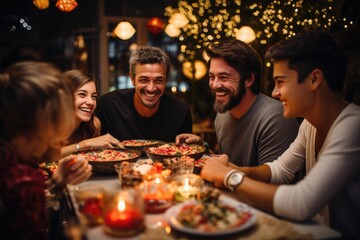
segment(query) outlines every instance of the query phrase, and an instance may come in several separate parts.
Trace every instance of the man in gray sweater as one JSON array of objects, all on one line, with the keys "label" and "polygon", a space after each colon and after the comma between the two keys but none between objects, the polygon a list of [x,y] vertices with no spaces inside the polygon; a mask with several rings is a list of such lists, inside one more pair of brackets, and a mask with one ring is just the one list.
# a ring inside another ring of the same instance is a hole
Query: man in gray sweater
[{"label": "man in gray sweater", "polygon": [[[285,151],[296,137],[298,130],[298,123],[295,118],[285,119],[283,116],[283,108],[279,101],[260,93],[261,78],[262,72],[262,62],[258,53],[249,45],[239,40],[234,39],[230,39],[219,43],[211,45],[206,51],[210,57],[209,66],[209,85],[215,97],[214,109],[217,113],[215,120],[215,129],[221,153],[227,154],[229,158],[230,162],[238,166],[257,166],[269,161],[273,161]],[[181,134],[176,137],[176,142],[195,143],[203,143],[202,139],[198,136],[193,134]]]}]

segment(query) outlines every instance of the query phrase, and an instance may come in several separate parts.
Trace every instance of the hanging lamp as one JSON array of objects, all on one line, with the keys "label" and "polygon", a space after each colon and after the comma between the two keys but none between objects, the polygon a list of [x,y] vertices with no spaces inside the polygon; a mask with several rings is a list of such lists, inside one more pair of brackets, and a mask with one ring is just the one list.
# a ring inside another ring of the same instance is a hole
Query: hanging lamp
[{"label": "hanging lamp", "polygon": [[169,23],[172,24],[178,28],[182,28],[186,26],[189,22],[189,20],[183,13],[177,12],[179,13],[175,13],[172,15],[171,16],[169,20]]},{"label": "hanging lamp", "polygon": [[162,20],[158,17],[152,17],[147,23],[147,25],[146,25],[149,32],[155,35],[156,35],[160,34],[163,30],[164,28],[164,24]]},{"label": "hanging lamp", "polygon": [[43,10],[48,8],[49,6],[49,0],[33,0],[33,3],[38,9]]},{"label": "hanging lamp", "polygon": [[72,11],[77,7],[78,3],[77,4],[76,0],[57,0],[56,5],[56,7],[60,10],[64,12],[70,12]]},{"label": "hanging lamp", "polygon": [[135,33],[136,31],[134,27],[127,21],[120,21],[119,23],[114,30],[114,34],[118,37],[123,40],[127,40],[132,37]]},{"label": "hanging lamp", "polygon": [[[131,38],[135,33],[136,32],[135,28],[131,25],[131,23],[125,20],[121,20],[115,28],[114,31],[113,31],[116,36],[123,40],[127,40]],[[125,5],[125,1],[123,0],[122,3],[123,18],[124,16],[125,18],[125,11],[126,7]]]}]

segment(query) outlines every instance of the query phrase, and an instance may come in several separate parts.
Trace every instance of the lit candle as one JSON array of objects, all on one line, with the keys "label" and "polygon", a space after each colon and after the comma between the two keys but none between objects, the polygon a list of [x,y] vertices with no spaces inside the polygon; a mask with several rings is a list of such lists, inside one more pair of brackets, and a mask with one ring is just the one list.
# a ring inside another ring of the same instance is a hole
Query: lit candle
[{"label": "lit candle", "polygon": [[[196,184],[196,180],[194,183],[194,179],[197,180],[197,178],[192,178],[192,181],[190,178],[186,177],[184,178],[180,177],[178,181],[178,186],[175,191],[174,196],[175,201],[180,202],[187,201],[185,200],[195,199],[200,190],[202,183],[200,178],[199,182],[201,184]],[[196,185],[191,185],[191,183]]]},{"label": "lit candle", "polygon": [[184,200],[188,199],[195,193],[195,189],[191,186],[189,184],[189,180],[190,179],[186,178],[184,180],[184,185],[181,187],[179,187],[178,191],[181,193],[184,199]]},{"label": "lit candle", "polygon": [[187,178],[185,178],[184,183],[184,191],[189,191],[190,188],[189,183],[189,179]]},{"label": "lit candle", "polygon": [[114,230],[133,230],[143,226],[143,216],[140,211],[136,209],[131,206],[126,206],[124,199],[120,199],[118,203],[118,205],[117,209],[112,209],[110,210],[106,213],[104,223],[110,228]]},{"label": "lit candle", "polygon": [[153,181],[145,182],[142,186],[143,190],[143,194],[145,206],[145,211],[148,213],[159,213],[163,212],[169,207],[172,205],[173,196],[173,192],[169,183],[168,183],[162,179],[157,177]]}]

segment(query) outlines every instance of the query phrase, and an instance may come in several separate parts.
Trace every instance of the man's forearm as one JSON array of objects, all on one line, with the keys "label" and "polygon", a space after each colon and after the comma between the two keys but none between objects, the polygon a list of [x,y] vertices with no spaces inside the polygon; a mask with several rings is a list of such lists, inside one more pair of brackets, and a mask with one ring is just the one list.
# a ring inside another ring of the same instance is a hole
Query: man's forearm
[{"label": "man's forearm", "polygon": [[246,175],[247,176],[255,180],[261,181],[264,182],[270,182],[271,178],[271,172],[270,168],[266,165],[262,165],[254,167],[241,167],[236,165],[232,163],[228,164],[233,168],[237,169],[245,173]]}]

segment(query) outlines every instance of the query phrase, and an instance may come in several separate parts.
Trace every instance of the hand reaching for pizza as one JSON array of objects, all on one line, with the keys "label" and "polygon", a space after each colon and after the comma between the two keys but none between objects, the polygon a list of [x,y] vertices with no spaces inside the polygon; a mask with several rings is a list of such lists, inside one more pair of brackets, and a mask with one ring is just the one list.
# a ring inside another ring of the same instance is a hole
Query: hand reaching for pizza
[{"label": "hand reaching for pizza", "polygon": [[79,150],[88,150],[94,148],[119,148],[123,149],[125,148],[121,142],[110,134],[109,133],[98,137],[97,137],[84,140],[79,143]]}]

